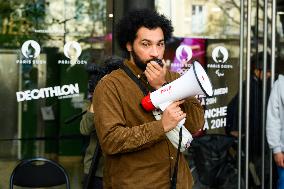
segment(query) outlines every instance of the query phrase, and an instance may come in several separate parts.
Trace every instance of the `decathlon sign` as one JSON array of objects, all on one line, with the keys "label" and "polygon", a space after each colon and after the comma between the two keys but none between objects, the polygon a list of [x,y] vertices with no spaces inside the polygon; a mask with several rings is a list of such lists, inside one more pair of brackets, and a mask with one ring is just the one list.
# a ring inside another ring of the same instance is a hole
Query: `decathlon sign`
[{"label": "decathlon sign", "polygon": [[18,100],[18,102],[31,100],[36,99],[52,97],[59,97],[68,96],[72,97],[75,95],[79,95],[79,87],[77,82],[76,84],[72,84],[60,86],[51,87],[38,89],[29,90],[16,92],[17,102]]}]

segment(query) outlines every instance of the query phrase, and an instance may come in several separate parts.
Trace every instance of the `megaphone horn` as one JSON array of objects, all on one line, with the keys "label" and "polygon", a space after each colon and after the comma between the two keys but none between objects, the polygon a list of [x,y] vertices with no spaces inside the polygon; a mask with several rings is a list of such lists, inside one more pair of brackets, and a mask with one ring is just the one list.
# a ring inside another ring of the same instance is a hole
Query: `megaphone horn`
[{"label": "megaphone horn", "polygon": [[213,95],[213,91],[211,82],[205,71],[198,61],[194,61],[190,69],[183,75],[179,78],[151,93],[142,99],[141,104],[144,109],[148,111],[152,111],[156,108],[161,108],[158,106],[166,102],[171,102],[183,99],[192,96],[201,95],[205,95],[209,97]]}]

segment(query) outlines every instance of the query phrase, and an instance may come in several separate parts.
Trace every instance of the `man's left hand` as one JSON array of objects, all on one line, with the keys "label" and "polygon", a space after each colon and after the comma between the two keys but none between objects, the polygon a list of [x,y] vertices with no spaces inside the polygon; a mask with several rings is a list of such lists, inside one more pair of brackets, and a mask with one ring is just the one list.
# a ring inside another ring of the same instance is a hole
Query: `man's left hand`
[{"label": "man's left hand", "polygon": [[157,63],[154,61],[149,62],[147,65],[145,72],[145,76],[146,76],[149,83],[154,89],[159,89],[165,83],[166,83],[165,77],[166,73],[166,68],[167,70],[165,63],[163,59],[163,67],[162,67]]}]

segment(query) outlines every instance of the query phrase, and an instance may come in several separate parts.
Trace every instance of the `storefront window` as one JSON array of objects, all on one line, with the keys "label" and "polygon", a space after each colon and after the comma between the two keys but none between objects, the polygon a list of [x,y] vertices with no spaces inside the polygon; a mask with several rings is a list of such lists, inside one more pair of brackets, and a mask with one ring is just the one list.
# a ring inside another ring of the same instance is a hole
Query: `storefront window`
[{"label": "storefront window", "polygon": [[1,55],[0,73],[1,83],[0,90],[1,112],[0,117],[2,128],[0,136],[0,158],[21,158],[47,154],[58,154],[63,156],[82,155],[82,138],[79,132],[79,118],[67,124],[64,123],[67,119],[81,112],[87,95],[88,75],[86,68],[88,64],[102,64],[105,58],[112,54],[112,17],[108,17],[112,12],[112,1],[96,0],[81,1],[75,0],[68,1],[64,0],[37,0],[33,1],[0,1],[0,51]]},{"label": "storefront window", "polygon": [[[227,124],[226,122],[227,112],[227,105],[238,90],[238,84],[239,66],[238,67],[239,48],[240,14],[238,5],[231,2],[225,3],[226,9],[222,6],[225,2],[191,1],[183,1],[183,5],[171,0],[171,6],[165,8],[163,1],[156,0],[156,6],[159,11],[171,18],[174,28],[174,37],[176,42],[171,41],[168,45],[168,51],[174,51],[180,45],[185,45],[191,48],[192,54],[191,60],[187,63],[191,64],[193,60],[199,60],[206,69],[213,84],[215,94],[212,98],[203,99],[202,105],[206,105],[207,108],[205,116],[206,120],[205,130],[216,133],[223,132]],[[179,70],[175,64],[176,62],[173,58],[169,57],[169,62],[173,62],[172,66],[172,70]],[[213,111],[222,112],[214,115]],[[230,16],[234,12],[234,17]],[[184,7],[184,9],[180,9],[179,7]]]},{"label": "storefront window", "polygon": [[[200,1],[190,0],[178,1],[168,0],[166,5],[164,0],[156,0],[155,5],[158,11],[162,13],[172,20],[174,28],[174,38],[168,42],[165,57],[170,66],[171,70],[184,74],[195,60],[199,61],[204,67],[212,82],[214,93],[212,97],[202,98],[201,102],[205,109],[205,115],[204,136],[194,140],[189,157],[193,159],[191,166],[193,174],[197,181],[196,188],[211,187],[215,187],[219,186],[226,187],[237,186],[237,175],[233,172],[238,169],[237,164],[237,158],[241,159],[242,167],[245,163],[245,156],[249,156],[249,170],[244,170],[248,172],[249,187],[258,187],[262,185],[261,178],[265,183],[263,187],[268,187],[266,181],[268,169],[263,170],[264,178],[261,177],[263,167],[268,167],[268,149],[265,139],[262,135],[265,131],[261,121],[265,116],[265,111],[262,97],[265,95],[262,88],[263,83],[269,83],[267,86],[267,94],[269,94],[270,84],[270,78],[264,81],[255,75],[255,69],[263,69],[263,51],[266,50],[267,54],[267,61],[268,71],[271,67],[271,34],[272,30],[271,27],[275,27],[276,33],[276,57],[272,57],[276,60],[276,73],[283,73],[283,67],[281,63],[283,58],[281,48],[283,32],[282,26],[283,18],[280,11],[276,14],[276,26],[272,26],[272,6],[269,2],[266,9],[263,1],[251,1],[251,7],[244,9],[244,18],[241,18],[241,8],[240,1],[223,0],[217,1]],[[249,143],[245,147],[246,128],[245,121],[246,117],[245,113],[245,93],[247,80],[251,81],[250,85],[250,113],[248,129],[249,135]],[[176,50],[179,47],[183,47],[184,51],[183,55],[187,54],[187,63],[180,64]],[[251,35],[246,37],[247,27],[248,8],[251,12]],[[226,166],[226,175],[218,171],[219,178],[215,177],[220,162],[225,162]],[[242,148],[238,150],[239,122],[241,122],[242,128]],[[251,39],[251,48],[248,53],[245,44],[241,50],[240,41],[247,42],[246,38]],[[246,59],[242,60],[242,67],[240,67],[240,54],[245,55],[247,53],[251,58],[251,62],[247,65]],[[241,157],[237,157],[239,150],[243,155],[248,147],[252,153],[246,154]],[[240,86],[243,90],[243,98],[241,102],[238,101]],[[247,66],[250,66],[251,73],[250,78],[246,78]],[[265,18],[268,22],[267,31],[264,31]],[[264,49],[264,41],[268,40],[268,48]],[[238,112],[242,112],[242,120],[238,120]],[[243,104],[243,110],[238,109],[239,104]],[[263,164],[260,162],[262,157],[266,160]],[[242,38],[240,35],[242,30],[245,34]],[[243,174],[239,180],[247,178]],[[264,17],[265,9],[267,12],[267,18]],[[278,2],[280,10],[282,9],[281,3]],[[245,23],[241,29],[241,21]],[[219,162],[218,166],[212,161]],[[267,39],[264,39],[265,33],[267,34]],[[260,148],[264,144],[264,151]],[[242,181],[240,188],[244,187]],[[241,73],[244,78],[239,78]],[[185,50],[188,46],[190,50]]]}]

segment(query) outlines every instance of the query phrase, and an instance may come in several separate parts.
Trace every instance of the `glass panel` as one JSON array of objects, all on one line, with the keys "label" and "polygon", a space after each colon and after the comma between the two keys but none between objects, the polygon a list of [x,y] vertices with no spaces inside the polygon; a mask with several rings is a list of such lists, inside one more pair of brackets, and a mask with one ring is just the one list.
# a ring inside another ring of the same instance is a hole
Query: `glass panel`
[{"label": "glass panel", "polygon": [[[86,68],[91,64],[103,64],[105,58],[112,54],[112,1],[98,0],[36,0],[32,1],[26,0],[16,0],[14,1],[0,1],[0,100],[1,104],[0,111],[1,128],[0,139],[0,161],[5,159],[7,167],[0,163],[0,169],[11,170],[10,164],[15,166],[15,160],[18,159],[39,156],[43,156],[64,161],[64,156],[77,158],[77,165],[82,166],[80,163],[84,149],[85,141],[79,131],[80,116],[67,124],[68,119],[81,113],[88,101],[88,73]],[[0,183],[0,188],[6,188],[9,175],[5,174],[4,182]],[[81,181],[77,177],[76,183],[72,188],[79,188]],[[68,169],[79,167],[71,164]],[[74,177],[79,175],[70,175]]]},{"label": "glass panel", "polygon": [[[10,94],[15,94],[17,90],[18,80],[19,79],[18,72],[18,68],[16,64],[11,64],[11,62],[16,62],[17,56],[15,50],[0,50],[0,81],[2,81],[0,88],[0,101],[1,105],[0,112],[1,127],[2,125],[0,136],[1,139],[9,139],[17,137],[17,126],[18,128],[17,121],[18,120],[17,113],[17,103],[15,100],[14,95]],[[8,158],[11,156],[17,156],[17,141],[8,140],[6,141],[0,142],[0,153],[2,157]]]},{"label": "glass panel", "polygon": [[[264,1],[253,0],[251,8],[251,36],[248,36],[251,41],[251,51],[249,55],[251,58],[251,78],[239,78],[240,68],[244,76],[246,76],[247,65],[245,61],[242,68],[239,67],[239,57],[240,53],[246,54],[246,49],[240,49],[240,1],[223,0],[217,1],[202,1],[188,0],[180,2],[169,0],[167,2],[160,0],[156,0],[156,6],[159,11],[164,14],[172,20],[175,29],[174,36],[174,40],[168,43],[166,57],[167,61],[173,71],[178,71],[182,74],[188,69],[193,60],[198,60],[205,67],[213,85],[214,91],[213,97],[201,99],[202,103],[206,108],[205,114],[206,122],[204,126],[205,138],[201,137],[195,139],[189,155],[190,161],[194,175],[197,179],[196,188],[201,188],[205,185],[211,187],[221,186],[225,182],[231,183],[229,187],[233,186],[237,187],[237,175],[233,173],[237,166],[237,141],[232,143],[228,142],[230,152],[214,151],[215,155],[209,154],[199,146],[198,152],[194,151],[194,143],[198,144],[202,139],[210,141],[211,148],[225,146],[226,136],[238,137],[238,123],[241,122],[243,132],[242,149],[241,166],[244,167],[245,163],[245,155],[249,156],[249,174],[249,188],[259,187],[264,183],[264,188],[268,188],[268,165],[267,148],[262,121],[264,117],[263,111],[266,111],[266,101],[263,103],[263,87],[265,83],[270,88],[269,74],[266,81],[263,80],[263,68],[264,34],[264,9],[268,14],[268,28],[267,39],[268,43],[267,56],[268,73],[270,71],[271,35],[271,2],[268,3],[268,8],[264,8]],[[282,73],[284,68],[281,63],[283,58],[283,52],[281,47],[283,35],[283,3],[277,0],[277,6],[276,47],[276,79],[278,74]],[[227,170],[227,174],[221,182],[215,177],[216,169],[212,170],[204,164],[209,165],[213,159],[223,161],[217,158],[225,154],[230,161],[228,165],[232,166],[232,170]],[[245,150],[245,122],[246,116],[245,111],[246,79],[250,79],[250,102],[249,125],[248,129],[250,133],[249,138],[249,154],[244,154]],[[181,65],[175,54],[177,48],[182,45],[185,45],[191,48],[192,54],[187,52],[183,54],[191,55],[186,63]],[[243,97],[242,102],[238,102],[239,88],[239,80],[243,81]],[[242,120],[238,120],[238,109],[239,103],[243,105],[242,116]],[[192,161],[197,158],[198,160],[205,157],[207,155],[206,163],[202,164]],[[262,143],[265,143],[264,156],[262,158]],[[245,174],[242,173],[241,189],[244,187],[243,182]],[[216,142],[216,147],[211,140],[218,140],[220,142]],[[262,179],[262,170],[264,167],[264,178]],[[266,95],[270,95],[268,89]],[[246,33],[246,28],[244,28],[244,33]],[[209,133],[211,138],[207,138]],[[247,10],[244,10],[247,16]],[[217,138],[221,135],[223,138]],[[214,181],[209,178],[214,178]]]},{"label": "glass panel", "polygon": [[[234,137],[227,133],[228,121],[228,107],[233,98],[238,93],[239,72],[240,13],[239,1],[190,1],[188,0],[180,2],[169,0],[167,6],[163,0],[156,0],[156,6],[159,12],[164,14],[171,19],[174,27],[174,37],[171,41],[167,43],[165,58],[169,64],[172,71],[176,71],[183,75],[189,69],[193,61],[198,60],[205,69],[213,85],[214,95],[208,98],[198,96],[205,109],[205,122],[203,134],[193,140],[190,150],[185,154],[188,156],[189,162],[195,182],[194,188],[217,188],[221,186],[225,188],[237,188],[238,181],[237,168],[237,144]],[[182,57],[187,57],[182,62]]]},{"label": "glass panel", "polygon": [[[222,1],[207,2],[209,1],[184,1],[183,6],[173,1],[166,6],[163,1],[156,0],[156,6],[159,11],[171,18],[174,28],[174,35],[177,41],[180,41],[174,46],[176,47],[181,44],[191,47],[192,51],[192,59],[187,63],[191,64],[192,60],[199,60],[206,68],[212,82],[215,90],[215,95],[211,98],[204,100],[203,103],[207,108],[206,114],[207,122],[206,129],[218,133],[226,127],[227,105],[232,98],[236,93],[238,89],[239,61],[239,39],[240,9],[238,4],[234,4],[234,2],[228,1],[225,3]],[[179,9],[179,7],[186,7],[183,9]]]}]

